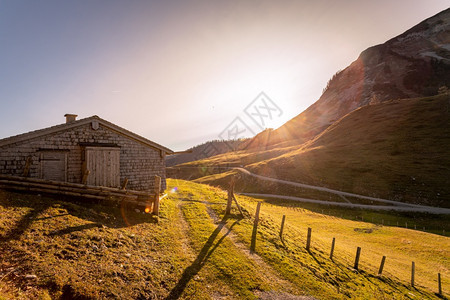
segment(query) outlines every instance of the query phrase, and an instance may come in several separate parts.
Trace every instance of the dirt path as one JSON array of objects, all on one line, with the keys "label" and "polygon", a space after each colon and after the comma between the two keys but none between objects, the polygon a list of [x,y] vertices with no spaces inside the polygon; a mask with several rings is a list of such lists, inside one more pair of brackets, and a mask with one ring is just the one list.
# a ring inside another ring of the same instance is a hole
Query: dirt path
[{"label": "dirt path", "polygon": [[355,194],[344,192],[322,187],[315,186],[294,182],[272,178],[255,174],[243,168],[232,168],[248,175],[263,180],[304,188],[312,189],[332,193],[344,197],[346,196],[369,200],[382,203],[388,203],[395,206],[368,205],[326,201],[302,198],[298,197],[278,195],[269,194],[241,193],[244,195],[256,197],[276,198],[296,201],[322,204],[346,207],[357,208],[383,210],[390,210],[406,212],[423,212],[435,214],[450,214],[450,209],[437,207],[433,207],[406,203],[378,198],[371,197]]},{"label": "dirt path", "polygon": [[[231,229],[233,227],[227,224],[221,228],[220,233],[226,238],[240,251],[245,255],[245,257],[254,262],[258,269],[263,271],[258,275],[264,276],[267,281],[273,283],[277,286],[282,287],[283,291],[256,291],[254,292],[258,299],[267,300],[279,300],[283,299],[292,300],[315,300],[315,298],[308,296],[298,296],[296,295],[299,291],[291,282],[283,278],[268,264],[258,255],[255,253],[251,253],[248,247],[240,241],[236,234]],[[183,213],[181,208],[186,204],[182,201],[177,202],[177,214],[180,224],[180,229],[183,233],[183,237],[181,240],[182,247],[187,256],[193,260],[196,255],[189,238],[189,228],[190,226]],[[210,207],[210,203],[206,201],[199,201],[205,204],[206,210],[210,218],[212,223],[219,224],[221,220]],[[213,295],[213,299],[220,299],[224,298],[220,295]],[[229,298],[230,294],[224,296]]]},{"label": "dirt path", "polygon": [[356,208],[376,210],[392,211],[409,212],[422,212],[434,214],[450,214],[450,209],[435,207],[416,207],[394,206],[370,205],[358,204],[324,201],[326,200],[319,200],[309,199],[291,196],[278,195],[268,194],[246,193],[241,193],[241,195],[252,197],[272,198],[279,199],[283,199],[301,202],[322,204],[326,205]]},{"label": "dirt path", "polygon": [[[276,291],[264,292],[260,291],[257,296],[261,299],[269,300],[270,299],[281,299],[304,300],[314,300],[315,298],[308,296],[298,296],[294,295],[295,291],[298,291],[293,284],[289,281],[281,277],[276,270],[275,270],[268,264],[256,253],[251,253],[249,248],[246,245],[239,241],[239,239],[236,234],[229,229],[229,226],[225,225],[222,229],[222,233],[227,235],[229,239],[237,249],[244,253],[247,258],[255,263],[260,269],[265,271],[262,275],[264,275],[269,282],[275,282],[276,284],[285,288],[284,292],[274,292]],[[209,215],[215,223],[221,222],[220,218],[216,214],[208,205],[207,207],[207,211]]]},{"label": "dirt path", "polygon": [[192,248],[191,243],[188,237],[189,236],[189,232],[188,231],[189,225],[185,219],[185,218],[181,210],[182,202],[183,201],[179,201],[177,204],[177,216],[180,223],[180,229],[182,233],[181,243],[184,253],[188,255],[190,259],[194,260],[195,258],[195,254]]}]

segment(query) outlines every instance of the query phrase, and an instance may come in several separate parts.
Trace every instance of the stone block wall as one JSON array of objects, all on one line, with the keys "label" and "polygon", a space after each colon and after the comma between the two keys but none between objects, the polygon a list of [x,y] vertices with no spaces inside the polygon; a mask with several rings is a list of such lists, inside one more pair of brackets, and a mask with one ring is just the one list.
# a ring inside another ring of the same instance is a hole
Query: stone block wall
[{"label": "stone block wall", "polygon": [[58,150],[67,151],[67,182],[81,183],[82,179],[82,169],[84,148],[82,145],[86,143],[114,144],[120,147],[120,180],[121,184],[127,177],[128,181],[127,188],[135,190],[152,191],[154,184],[154,176],[157,175],[162,178],[162,190],[166,189],[165,161],[165,157],[159,149],[151,147],[120,133],[107,128],[101,124],[94,130],[90,123],[55,133],[41,136],[31,139],[14,143],[0,147],[0,174],[21,176],[26,164],[27,157],[31,157],[32,161],[30,169],[29,177],[40,178],[41,174],[40,153],[44,150]]}]

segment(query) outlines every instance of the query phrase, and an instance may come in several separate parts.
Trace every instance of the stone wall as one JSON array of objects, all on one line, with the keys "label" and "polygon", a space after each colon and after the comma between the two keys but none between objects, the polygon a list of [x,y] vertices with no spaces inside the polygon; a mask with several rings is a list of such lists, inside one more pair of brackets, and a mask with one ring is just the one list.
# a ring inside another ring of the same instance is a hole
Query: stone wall
[{"label": "stone wall", "polygon": [[90,123],[73,128],[15,143],[0,147],[0,174],[21,176],[26,164],[27,157],[31,157],[32,161],[30,169],[29,177],[39,178],[41,174],[40,154],[42,150],[60,150],[67,151],[67,182],[81,183],[82,179],[82,175],[83,153],[84,149],[82,145],[88,143],[115,144],[120,147],[120,183],[128,177],[128,184],[126,188],[136,190],[144,190],[152,191],[154,184],[154,176],[157,175],[162,178],[162,189],[166,189],[165,162],[165,156],[161,154],[160,150],[144,144],[124,135],[105,127],[101,123],[95,131]]}]

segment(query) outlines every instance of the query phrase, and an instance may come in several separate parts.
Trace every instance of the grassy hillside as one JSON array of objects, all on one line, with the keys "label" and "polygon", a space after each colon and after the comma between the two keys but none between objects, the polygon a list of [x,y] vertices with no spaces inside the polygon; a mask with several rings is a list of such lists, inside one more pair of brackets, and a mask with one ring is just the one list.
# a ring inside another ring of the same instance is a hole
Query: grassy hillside
[{"label": "grassy hillside", "polygon": [[220,173],[228,170],[233,167],[243,166],[255,163],[261,161],[277,157],[290,151],[298,149],[298,144],[297,146],[283,147],[272,147],[263,150],[259,149],[257,150],[253,149],[236,151],[226,153],[177,165],[167,168],[167,176],[173,178],[187,179],[191,180],[214,174]]},{"label": "grassy hillside", "polygon": [[88,299],[107,298],[138,299],[187,298],[209,299],[220,297],[243,298],[254,299],[254,288],[261,292],[284,290],[299,294],[299,289],[290,290],[261,271],[261,267],[244,253],[232,245],[209,217],[205,209],[196,202],[199,197],[187,199],[183,198],[185,192],[163,199],[159,223],[152,216],[127,208],[112,208],[82,203],[74,204],[41,197],[2,192],[0,196],[0,230],[1,236],[0,257],[0,299]]},{"label": "grassy hillside", "polygon": [[[336,122],[313,140],[300,145],[259,151],[242,151],[218,156],[179,166],[180,179],[190,175],[194,178],[203,177],[199,182],[217,184],[215,176],[204,177],[225,170],[217,167],[242,165],[252,172],[271,177],[321,186],[354,193],[408,202],[450,207],[450,94],[433,97],[392,101],[363,107],[352,112]],[[247,187],[264,189],[264,186],[257,186],[248,184]]]},{"label": "grassy hillside", "polygon": [[239,148],[243,144],[247,143],[247,139],[241,139],[239,140],[228,140],[224,141],[218,140],[209,141],[199,145],[193,147],[187,150],[188,152],[172,155],[166,156],[166,166],[171,166],[197,160],[207,158],[216,155],[229,152]]},{"label": "grassy hillside", "polygon": [[249,169],[261,174],[267,174],[279,178],[328,186],[340,190],[394,199],[402,201],[450,207],[450,95],[426,98],[402,100],[370,106],[363,107],[351,113],[337,122],[303,148],[287,153],[276,158],[249,165]]},{"label": "grassy hillside", "polygon": [[[109,298],[140,299],[219,299],[312,299],[303,296],[313,296],[320,299],[353,298],[435,299],[437,271],[442,273],[444,291],[448,293],[450,272],[448,238],[430,234],[326,216],[303,209],[266,203],[262,205],[259,230],[256,239],[256,253],[252,254],[248,250],[251,242],[253,215],[258,200],[246,197],[238,197],[246,218],[240,217],[234,207],[231,216],[223,219],[226,193],[216,188],[178,180],[168,180],[172,192],[162,200],[160,222],[149,215],[138,212],[133,208],[116,208],[84,203],[71,203],[43,197],[0,192],[0,299],[86,299]],[[360,271],[351,270],[356,246],[362,247]],[[314,228],[311,252],[304,250],[307,226]],[[416,264],[416,288],[409,287],[409,267],[413,260]],[[378,279],[375,275],[382,254],[387,256],[384,276]],[[282,214],[287,216],[283,243],[277,236]],[[332,236],[336,238],[335,260],[331,261],[328,256]]]}]

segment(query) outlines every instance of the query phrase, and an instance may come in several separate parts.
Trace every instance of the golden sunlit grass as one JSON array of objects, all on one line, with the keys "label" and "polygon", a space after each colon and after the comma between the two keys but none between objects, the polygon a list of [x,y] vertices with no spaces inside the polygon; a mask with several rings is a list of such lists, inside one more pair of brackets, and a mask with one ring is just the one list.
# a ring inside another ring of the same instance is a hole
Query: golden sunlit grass
[{"label": "golden sunlit grass", "polygon": [[[0,237],[2,241],[0,248],[0,299],[46,299],[64,297],[79,297],[83,299],[110,298],[154,298],[209,299],[213,298],[250,299],[270,295],[282,298],[292,295],[310,295],[323,299],[350,298],[373,299],[431,299],[437,288],[436,277],[438,272],[442,272],[444,292],[448,291],[449,262],[448,238],[426,233],[341,219],[298,208],[291,208],[263,203],[256,243],[256,255],[249,255],[254,211],[258,199],[238,196],[239,203],[243,206],[245,218],[241,219],[235,207],[230,217],[222,219],[225,207],[226,192],[209,186],[178,180],[168,180],[169,195],[162,200],[159,222],[151,216],[131,208],[122,209],[85,203],[71,203],[43,197],[4,192],[0,194]],[[363,247],[359,273],[351,270],[355,252],[357,246]],[[416,290],[408,285],[411,260],[416,262]],[[310,254],[304,249],[307,227],[313,228],[312,248]],[[382,254],[387,256],[384,276],[380,279],[375,276]],[[287,215],[284,242],[277,236],[282,215]],[[335,261],[328,259],[331,237],[336,237]],[[26,275],[37,275],[27,280]]]},{"label": "golden sunlit grass", "polygon": [[[198,182],[216,184],[225,176],[210,176],[225,170],[216,166],[242,166],[255,173],[271,177],[321,186],[364,195],[409,202],[448,207],[450,196],[450,95],[441,95],[426,98],[398,100],[362,107],[342,118],[313,140],[302,144],[285,148],[279,148],[275,145],[272,150],[251,150],[225,154],[179,166],[179,178],[199,178]],[[307,195],[300,191],[286,190],[287,195]],[[249,183],[245,188],[257,188]]]},{"label": "golden sunlit grass", "polygon": [[[71,203],[43,197],[4,192],[0,193],[0,299],[70,299],[74,298],[85,299],[111,298],[132,299],[194,299],[228,298],[235,299],[255,299],[256,292],[287,290],[291,293],[299,294],[300,290],[286,287],[267,278],[260,266],[245,253],[236,247],[226,236],[227,229],[219,227],[209,215],[205,204],[201,202],[208,196],[211,202],[223,203],[222,192],[205,189],[205,194],[193,194],[187,186],[182,187],[180,192],[172,185],[169,195],[162,200],[159,223],[154,217],[131,208],[117,208],[85,203]],[[37,278],[26,279],[28,274]]]},{"label": "golden sunlit grass", "polygon": [[[256,252],[284,277],[309,294],[317,296],[321,299],[338,298],[345,295],[352,298],[410,298],[414,299],[433,298],[433,292],[437,291],[437,271],[445,277],[450,277],[450,253],[448,247],[448,238],[432,234],[405,229],[347,220],[316,213],[298,207],[290,208],[266,203],[262,205]],[[171,184],[176,184],[181,190],[188,189],[194,198],[209,199],[205,195],[217,189],[178,180],[171,180]],[[253,219],[244,219],[232,228],[241,242],[250,247]],[[247,214],[253,216],[258,199],[239,196],[239,202]],[[348,268],[353,266],[357,246],[362,248],[360,271],[356,273]],[[313,228],[312,250],[310,255],[305,249],[307,227]],[[409,288],[411,264],[414,260],[416,264],[416,289]],[[217,215],[223,215],[226,201],[216,201],[210,205]],[[382,278],[376,278],[382,255],[388,256]],[[278,237],[282,215],[286,215],[284,243]],[[333,262],[328,258],[333,236],[337,239]],[[237,208],[233,213],[238,214]],[[448,285],[448,279],[444,285]]]},{"label": "golden sunlit grass", "polygon": [[288,152],[296,149],[298,147],[282,147],[284,148],[274,147],[276,148],[260,151],[262,150],[242,150],[234,152],[229,152],[215,156],[200,160],[181,164],[176,166],[167,168],[169,174],[176,174],[179,178],[192,179],[199,178],[224,171],[224,168],[237,167],[276,157]]},{"label": "golden sunlit grass", "polygon": [[271,170],[273,176],[283,179],[292,179],[326,185],[332,188],[363,194],[376,195],[380,197],[396,199],[402,201],[443,206],[449,206],[450,192],[450,153],[450,95],[443,95],[428,98],[401,100],[370,106],[363,107],[351,113],[334,124],[309,144],[307,150],[301,149],[287,153],[276,158],[249,165],[249,169],[257,173]]},{"label": "golden sunlit grass", "polygon": [[[54,298],[64,298],[83,297],[79,299],[158,297],[167,293],[167,289],[174,284],[188,262],[182,246],[183,234],[180,227],[179,215],[174,202],[166,201],[161,206],[161,216],[159,224],[151,215],[136,212],[133,208],[123,209],[84,203],[73,204],[43,197],[1,192],[0,197],[0,273],[0,294],[6,298],[28,299],[38,298],[41,294],[50,295]],[[36,279],[26,280],[26,275],[37,275]]]}]

